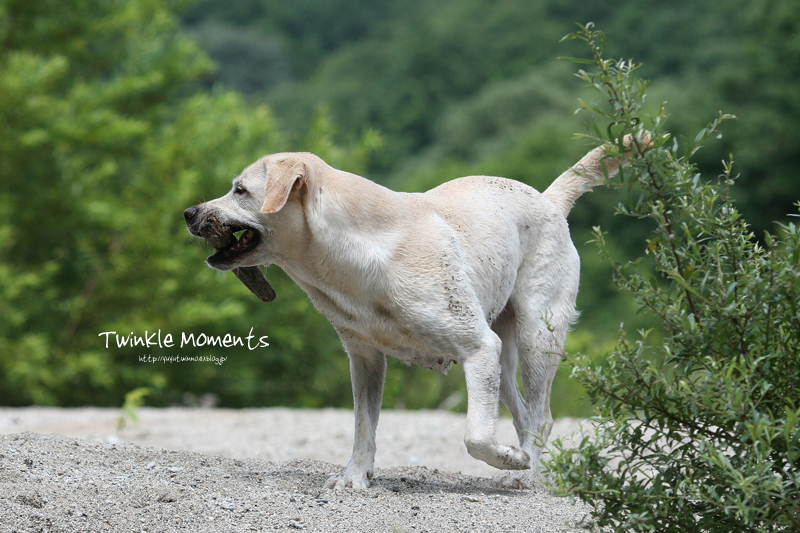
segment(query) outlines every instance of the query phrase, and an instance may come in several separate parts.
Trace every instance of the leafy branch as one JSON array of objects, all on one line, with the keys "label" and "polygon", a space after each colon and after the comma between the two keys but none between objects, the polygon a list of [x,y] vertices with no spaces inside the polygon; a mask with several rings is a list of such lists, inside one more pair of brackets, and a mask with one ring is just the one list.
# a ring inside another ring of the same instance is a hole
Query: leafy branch
[{"label": "leafy branch", "polygon": [[[778,225],[778,236],[767,235],[761,244],[733,205],[729,192],[734,182],[732,159],[723,163],[723,171],[715,181],[704,180],[691,158],[710,138],[720,136],[719,126],[733,116],[720,114],[692,139],[675,139],[663,128],[667,118],[663,104],[654,117],[644,113],[647,83],[636,79],[637,66],[632,61],[603,59],[604,35],[588,24],[564,39],[580,39],[588,44],[592,59],[570,59],[594,69],[577,73],[589,89],[604,99],[599,103],[581,101],[579,111],[590,112],[592,133],[579,136],[598,145],[612,143],[608,155],[625,161],[618,177],[606,183],[627,190],[627,202],[618,206],[616,214],[650,222],[654,232],[644,245],[643,256],[623,264],[614,260],[599,226],[593,233],[602,258],[612,261],[615,284],[631,294],[654,321],[656,342],[650,342],[646,331],[635,344],[627,341],[623,332],[613,353],[601,358],[578,354],[566,356],[599,411],[595,435],[575,451],[558,447],[547,466],[559,491],[592,504],[594,525],[617,531],[662,531],[666,532],[795,531],[800,529],[800,413],[794,399],[800,383],[800,329],[798,325],[800,262],[800,238],[795,224]],[[625,149],[620,140],[629,134],[634,140],[633,149]]]}]

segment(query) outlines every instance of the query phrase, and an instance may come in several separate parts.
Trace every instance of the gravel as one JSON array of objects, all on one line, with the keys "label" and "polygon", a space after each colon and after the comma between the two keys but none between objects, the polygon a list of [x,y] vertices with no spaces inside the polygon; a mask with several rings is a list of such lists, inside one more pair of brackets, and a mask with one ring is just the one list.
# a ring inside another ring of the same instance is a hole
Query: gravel
[{"label": "gravel", "polygon": [[[391,532],[548,532],[577,531],[589,508],[552,495],[543,485],[524,491],[493,488],[490,477],[500,472],[468,456],[463,445],[464,415],[440,411],[383,411],[378,431],[376,473],[369,490],[362,491],[321,489],[326,478],[344,468],[352,445],[352,412],[345,410],[143,408],[139,410],[139,423],[116,429],[120,410],[88,408],[62,409],[38,408],[0,408],[0,533],[39,531],[189,531],[230,532],[238,531]],[[555,436],[571,435],[581,429],[578,420],[560,419],[553,428]],[[509,419],[501,419],[497,433],[501,441],[514,442],[513,428]]]}]

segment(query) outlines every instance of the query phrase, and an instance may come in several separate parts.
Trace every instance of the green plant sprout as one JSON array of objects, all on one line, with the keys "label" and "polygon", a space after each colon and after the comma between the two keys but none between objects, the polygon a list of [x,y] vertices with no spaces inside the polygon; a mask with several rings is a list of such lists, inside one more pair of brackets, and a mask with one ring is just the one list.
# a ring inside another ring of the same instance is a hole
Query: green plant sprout
[{"label": "green plant sprout", "polygon": [[125,427],[127,418],[134,424],[138,424],[139,420],[138,415],[138,408],[144,405],[144,398],[151,393],[151,389],[146,387],[139,387],[125,394],[124,401],[122,407],[122,413],[117,419],[117,430],[120,431]]}]

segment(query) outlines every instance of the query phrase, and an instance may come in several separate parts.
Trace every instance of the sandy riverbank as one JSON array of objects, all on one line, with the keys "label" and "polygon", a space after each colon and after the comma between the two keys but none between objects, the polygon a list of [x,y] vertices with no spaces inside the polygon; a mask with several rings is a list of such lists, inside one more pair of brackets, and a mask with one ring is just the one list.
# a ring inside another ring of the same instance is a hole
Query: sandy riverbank
[{"label": "sandy riverbank", "polygon": [[[524,491],[498,490],[489,483],[498,471],[469,457],[463,445],[464,415],[440,411],[383,411],[378,431],[375,479],[371,488],[362,492],[322,490],[323,481],[346,463],[352,446],[352,411],[342,410],[247,409],[243,410],[171,408],[139,410],[139,423],[117,430],[118,409],[0,408],[0,531],[232,531],[263,530],[448,532],[452,531],[531,532],[572,531],[587,509],[551,495],[543,486]],[[558,420],[553,430],[556,436],[570,435],[579,429],[578,420]],[[502,419],[498,431],[499,440],[515,442],[511,420]]]}]

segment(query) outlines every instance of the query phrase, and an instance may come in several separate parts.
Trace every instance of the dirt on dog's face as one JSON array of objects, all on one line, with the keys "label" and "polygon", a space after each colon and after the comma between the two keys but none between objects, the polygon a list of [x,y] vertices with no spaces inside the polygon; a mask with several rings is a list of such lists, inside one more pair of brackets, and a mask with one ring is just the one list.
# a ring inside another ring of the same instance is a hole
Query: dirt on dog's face
[{"label": "dirt on dog's face", "polygon": [[215,253],[206,259],[209,266],[218,270],[227,271],[244,264],[251,253],[261,244],[262,238],[259,232],[254,228],[241,224],[220,221],[216,213],[207,213],[208,209],[202,204],[186,210],[184,214],[187,220],[187,225],[191,234],[204,239],[214,247]]}]

